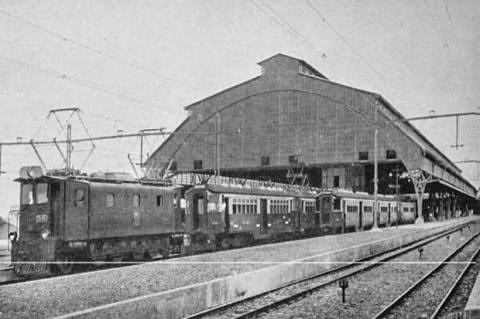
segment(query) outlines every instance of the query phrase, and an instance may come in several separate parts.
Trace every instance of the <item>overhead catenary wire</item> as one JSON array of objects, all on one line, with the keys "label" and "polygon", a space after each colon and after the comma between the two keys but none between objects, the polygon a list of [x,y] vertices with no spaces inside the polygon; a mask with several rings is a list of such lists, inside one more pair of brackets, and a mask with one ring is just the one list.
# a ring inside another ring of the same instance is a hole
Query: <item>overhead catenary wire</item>
[{"label": "overhead catenary wire", "polygon": [[338,31],[336,29],[320,12],[317,8],[313,6],[311,2],[309,0],[305,0],[305,1],[308,5],[320,18],[347,46],[362,60],[365,64],[369,68],[376,74],[385,81],[388,81],[384,76],[373,67],[353,45],[351,45],[349,41]]},{"label": "overhead catenary wire", "polygon": [[25,19],[1,9],[0,8],[0,13],[10,18],[28,25],[33,28],[50,35],[63,41],[69,43],[73,44],[79,47],[94,53],[105,57],[115,61],[119,63],[152,75],[159,77],[163,80],[169,81],[185,87],[188,87],[192,89],[198,90],[197,88],[191,85],[173,78],[155,72],[148,68],[143,67],[131,62],[117,57],[111,54],[104,52],[89,45],[83,43],[50,30],[38,24],[29,21]]},{"label": "overhead catenary wire", "polygon": [[[455,59],[452,53],[450,46],[450,42],[447,36],[447,32],[445,29],[441,19],[438,17],[436,18],[433,13],[432,7],[428,4],[428,0],[424,0],[425,5],[427,9],[432,22],[432,25],[435,29],[440,39],[440,44],[446,53],[447,59],[450,59],[450,64],[455,65]],[[457,72],[452,72],[456,77],[459,82],[457,83],[462,83],[462,80]],[[465,72],[467,72],[463,59],[459,59],[460,63],[463,67]],[[435,23],[437,20],[440,30],[435,27]],[[464,97],[467,101],[471,102],[470,97],[469,99],[468,95]],[[433,2],[437,10],[436,2]],[[442,42],[445,41],[445,44]],[[468,81],[465,82],[469,83]]]},{"label": "overhead catenary wire", "polygon": [[[165,114],[170,112],[160,109],[156,103],[144,100],[135,96],[132,96],[128,93],[122,93],[119,89],[116,90],[92,81],[85,80],[62,73],[55,70],[38,67],[28,64],[16,59],[10,57],[0,56],[3,59],[12,61],[20,65],[33,70],[37,72],[45,74],[52,77],[71,82],[78,85],[110,95],[120,99],[127,100],[142,105],[146,106],[158,112]],[[166,103],[170,103],[169,101],[158,99]]]},{"label": "overhead catenary wire", "polygon": [[[320,50],[309,40],[301,33],[287,21],[278,14],[274,9],[264,2],[261,3],[270,11],[268,11],[253,0],[249,0],[254,6],[282,28],[292,35],[294,38],[314,51],[314,53],[318,55],[322,59],[326,57],[325,53]],[[333,67],[328,61],[327,63]]]}]

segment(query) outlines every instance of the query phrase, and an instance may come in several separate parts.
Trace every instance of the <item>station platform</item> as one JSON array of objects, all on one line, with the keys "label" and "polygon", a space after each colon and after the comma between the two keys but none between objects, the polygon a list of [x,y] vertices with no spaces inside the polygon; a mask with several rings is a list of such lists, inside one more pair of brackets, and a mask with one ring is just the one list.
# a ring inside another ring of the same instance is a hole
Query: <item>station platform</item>
[{"label": "station platform", "polygon": [[464,312],[467,316],[467,318],[480,318],[480,273],[479,273],[473,288],[470,294],[469,298],[465,307]]},{"label": "station platform", "polygon": [[63,318],[140,318],[144,317],[179,318],[222,304],[258,294],[292,281],[301,279],[334,267],[338,264],[355,261],[391,249],[405,245],[411,242],[457,226],[480,221],[479,217],[473,216],[431,223],[406,225],[397,227],[383,228],[379,231],[368,231],[325,236],[245,248],[172,259],[155,262],[46,279],[0,287],[0,318],[58,317]]}]

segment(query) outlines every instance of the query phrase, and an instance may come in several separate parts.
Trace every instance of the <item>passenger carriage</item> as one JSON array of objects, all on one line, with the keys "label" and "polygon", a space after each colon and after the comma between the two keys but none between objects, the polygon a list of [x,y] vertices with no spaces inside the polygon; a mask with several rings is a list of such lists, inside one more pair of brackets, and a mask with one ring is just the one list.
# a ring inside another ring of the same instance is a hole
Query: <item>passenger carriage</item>
[{"label": "passenger carriage", "polygon": [[[338,189],[334,189],[321,192],[317,200],[320,206],[319,213],[322,217],[323,227],[330,227],[336,232],[362,230],[371,228],[373,225],[373,213],[374,199],[372,195],[362,192],[353,192],[348,190]],[[396,211],[397,203],[395,197],[387,195],[378,195],[377,200],[377,224],[380,226],[388,226],[396,223],[398,219]],[[334,216],[332,221],[329,215]]]},{"label": "passenger carriage", "polygon": [[196,185],[186,192],[187,209],[186,214],[187,218],[186,231],[191,235],[194,246],[193,250],[215,249],[217,247],[225,248],[245,246],[255,240],[270,239],[284,236],[289,237],[296,233],[303,233],[309,219],[308,214],[312,214],[314,206],[316,193],[291,186],[283,188],[277,187],[252,187],[248,185],[243,186],[239,184],[234,185],[208,184]]}]

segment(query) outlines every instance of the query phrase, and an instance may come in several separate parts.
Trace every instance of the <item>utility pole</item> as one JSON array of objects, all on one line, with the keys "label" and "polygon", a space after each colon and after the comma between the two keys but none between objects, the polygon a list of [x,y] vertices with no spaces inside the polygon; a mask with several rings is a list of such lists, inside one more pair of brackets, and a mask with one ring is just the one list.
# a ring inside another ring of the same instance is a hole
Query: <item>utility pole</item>
[{"label": "utility pole", "polygon": [[374,119],[374,161],[374,196],[373,219],[373,223],[372,230],[379,230],[377,219],[378,219],[378,129],[377,125],[378,117],[378,106],[375,102]]},{"label": "utility pole", "polygon": [[217,111],[216,117],[217,121],[216,122],[215,143],[215,155],[216,153],[215,167],[214,174],[217,175],[215,176],[220,175],[220,160],[219,141],[220,119],[220,115]]},{"label": "utility pole", "polygon": [[1,168],[2,164],[1,166],[2,160],[2,146],[0,143],[0,176],[4,173],[6,172],[2,171],[2,166]]},{"label": "utility pole", "polygon": [[456,141],[455,145],[451,145],[452,148],[456,148],[458,150],[459,147],[463,147],[464,146],[463,144],[459,144],[458,142],[459,138],[459,117],[457,114],[456,119]]},{"label": "utility pole", "polygon": [[66,169],[68,173],[69,174],[70,174],[72,166],[71,163],[72,147],[71,138],[72,140],[71,131],[72,129],[71,124],[68,124],[67,127],[67,134],[66,153]]},{"label": "utility pole", "polygon": [[140,162],[139,164],[141,169],[143,166],[143,144],[144,132],[142,129],[140,132]]}]

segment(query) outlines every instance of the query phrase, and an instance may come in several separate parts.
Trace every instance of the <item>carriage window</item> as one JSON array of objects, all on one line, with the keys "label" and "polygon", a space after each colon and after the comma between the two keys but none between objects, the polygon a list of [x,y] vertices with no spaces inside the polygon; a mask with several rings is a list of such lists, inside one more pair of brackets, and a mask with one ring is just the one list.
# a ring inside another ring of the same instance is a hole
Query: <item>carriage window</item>
[{"label": "carriage window", "polygon": [[162,195],[157,195],[156,198],[156,203],[157,207],[165,206],[164,205],[164,199]]},{"label": "carriage window", "polygon": [[85,197],[85,190],[83,189],[77,189],[75,190],[75,194],[74,205],[77,207],[84,207]]},{"label": "carriage window", "polygon": [[333,209],[340,210],[341,208],[341,204],[340,199],[336,198],[333,201]]},{"label": "carriage window", "polygon": [[193,165],[194,167],[192,168],[197,169],[202,169],[202,160],[194,160]]},{"label": "carriage window", "polygon": [[358,207],[354,206],[347,205],[346,208],[348,209],[346,209],[348,213],[355,213],[357,209],[357,208]]},{"label": "carriage window", "polygon": [[134,194],[133,197],[133,207],[140,207],[140,195],[136,194]]},{"label": "carriage window", "polygon": [[48,198],[47,194],[48,188],[48,184],[44,183],[38,183],[36,187],[36,200],[37,204],[41,204],[46,203],[48,202]]},{"label": "carriage window", "polygon": [[373,210],[373,206],[364,206],[364,208],[363,208],[365,213],[371,213]]},{"label": "carriage window", "polygon": [[383,212],[388,212],[388,207],[384,206],[381,206],[380,211]]},{"label": "carriage window", "polygon": [[333,187],[339,187],[339,176],[334,176],[333,183]]},{"label": "carriage window", "polygon": [[33,203],[33,185],[29,184],[23,184],[21,188],[21,204],[24,205],[32,205]]},{"label": "carriage window", "polygon": [[178,194],[176,193],[174,193],[173,199],[173,203],[174,207],[178,207]]},{"label": "carriage window", "polygon": [[359,160],[368,160],[368,151],[360,151],[359,154]]},{"label": "carriage window", "polygon": [[407,207],[403,207],[403,212],[408,212],[409,210],[409,208]]},{"label": "carriage window", "polygon": [[386,159],[396,159],[397,157],[396,151],[391,149],[387,149],[386,152]]},{"label": "carriage window", "polygon": [[114,205],[114,194],[107,194],[106,197],[106,207],[113,207]]},{"label": "carriage window", "polygon": [[307,201],[306,203],[305,201],[304,209],[304,213],[313,213],[315,210],[315,202],[313,201]]},{"label": "carriage window", "polygon": [[261,166],[269,166],[270,164],[270,157],[266,156],[262,156],[261,159]]}]

